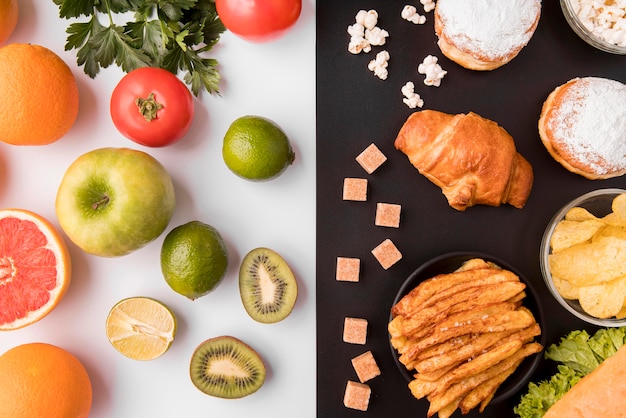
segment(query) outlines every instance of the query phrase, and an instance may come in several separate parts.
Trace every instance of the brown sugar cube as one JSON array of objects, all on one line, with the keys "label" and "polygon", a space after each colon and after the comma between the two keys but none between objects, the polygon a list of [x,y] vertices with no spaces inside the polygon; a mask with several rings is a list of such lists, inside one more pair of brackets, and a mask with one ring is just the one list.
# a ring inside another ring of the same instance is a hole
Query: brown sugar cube
[{"label": "brown sugar cube", "polygon": [[355,371],[361,383],[364,383],[368,381],[381,374],[381,372],[377,364],[371,351],[368,351],[352,359],[351,361]]},{"label": "brown sugar cube", "polygon": [[358,282],[360,274],[360,259],[356,258],[342,257],[337,257],[336,276],[336,280],[339,281]]},{"label": "brown sugar cube", "polygon": [[363,168],[368,174],[371,174],[387,160],[387,158],[374,143],[372,143],[356,157],[356,160]]},{"label": "brown sugar cube", "polygon": [[400,221],[401,205],[396,204],[384,203],[377,203],[375,221],[375,226],[391,227],[398,228]]},{"label": "brown sugar cube", "polygon": [[356,344],[360,344],[362,345],[366,343],[368,321],[366,319],[358,318],[346,317],[344,321],[343,341],[347,343]]},{"label": "brown sugar cube", "polygon": [[344,405],[345,407],[362,411],[367,411],[371,394],[371,388],[366,384],[361,383],[353,381],[348,381],[346,387],[344,398]]},{"label": "brown sugar cube", "polygon": [[343,185],[343,200],[360,201],[367,201],[367,187],[368,183],[367,179],[359,178],[345,178]]},{"label": "brown sugar cube", "polygon": [[395,245],[390,239],[386,239],[380,244],[371,251],[371,252],[379,262],[384,269],[386,270],[399,261],[402,257],[402,255]]}]

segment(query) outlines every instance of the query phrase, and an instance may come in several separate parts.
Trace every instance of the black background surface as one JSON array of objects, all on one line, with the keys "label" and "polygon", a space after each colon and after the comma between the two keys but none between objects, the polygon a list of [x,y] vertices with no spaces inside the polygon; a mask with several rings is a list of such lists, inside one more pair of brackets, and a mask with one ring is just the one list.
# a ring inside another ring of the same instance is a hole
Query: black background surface
[{"label": "black background surface", "polygon": [[[486,253],[506,261],[527,277],[537,291],[547,319],[541,325],[548,344],[555,343],[573,329],[595,330],[564,310],[551,296],[542,279],[539,262],[540,241],[545,228],[554,213],[570,200],[588,191],[610,187],[626,188],[626,178],[595,181],[570,173],[552,159],[541,143],[537,131],[537,123],[543,101],[554,88],[574,77],[599,76],[626,82],[626,57],[601,52],[583,42],[568,26],[556,0],[544,1],[539,25],[529,44],[509,64],[490,72],[478,72],[465,69],[444,57],[437,46],[433,26],[433,12],[426,13],[427,24],[415,25],[402,19],[400,13],[405,4],[414,4],[420,14],[425,14],[419,2],[337,0],[317,0],[317,245],[317,417],[425,417],[429,402],[414,399],[392,357],[386,328],[393,299],[406,278],[423,263],[441,254],[457,251],[476,251]],[[402,102],[401,87],[412,80],[425,103],[423,108],[453,113],[473,112],[497,122],[514,137],[518,151],[533,165],[535,178],[532,191],[525,208],[475,206],[462,213],[450,208],[440,190],[417,172],[402,153],[392,146],[401,125],[413,111]],[[370,349],[383,373],[367,383],[373,388],[369,409],[365,412],[344,408],[343,399],[346,381],[358,379],[349,360]],[[379,14],[378,26],[391,33],[385,46],[375,48],[368,54],[351,55],[347,50],[349,36],[346,31],[360,9],[376,9]],[[361,317],[369,321],[368,338],[365,346],[342,343],[343,321],[346,316]],[[440,87],[426,87],[417,67],[428,54],[438,56],[440,65],[448,72]],[[375,227],[374,218],[377,201],[402,204],[400,228]],[[361,258],[361,274],[359,283],[338,282],[334,279],[337,256]],[[372,255],[370,250],[389,237],[404,257],[388,270],[384,270]],[[373,141],[389,159],[369,176],[354,159]],[[363,202],[342,201],[342,184],[345,177],[368,178],[368,200]],[[513,409],[526,389],[526,385],[507,401],[488,406],[483,415],[474,410],[467,417],[514,417]],[[382,48],[390,53],[388,80],[379,80],[366,66]],[[556,370],[552,362],[542,360],[531,380],[536,381],[549,377]]]}]

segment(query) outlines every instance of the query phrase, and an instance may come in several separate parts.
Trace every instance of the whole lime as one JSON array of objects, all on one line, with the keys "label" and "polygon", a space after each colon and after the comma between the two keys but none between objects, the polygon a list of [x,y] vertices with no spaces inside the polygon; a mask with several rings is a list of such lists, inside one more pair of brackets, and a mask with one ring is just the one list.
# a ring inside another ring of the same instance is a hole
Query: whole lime
[{"label": "whole lime", "polygon": [[228,255],[227,248],[219,232],[213,227],[199,221],[192,221],[172,229],[166,236],[162,244],[160,261],[163,275],[165,280],[174,291],[193,300],[205,295],[215,289],[222,281],[226,273],[228,265]]},{"label": "whole lime", "polygon": [[228,168],[238,176],[251,181],[263,181],[272,179],[280,175],[295,160],[295,154],[285,133],[276,123],[264,117],[248,115],[239,118],[232,122],[224,137],[222,151],[223,158]]}]

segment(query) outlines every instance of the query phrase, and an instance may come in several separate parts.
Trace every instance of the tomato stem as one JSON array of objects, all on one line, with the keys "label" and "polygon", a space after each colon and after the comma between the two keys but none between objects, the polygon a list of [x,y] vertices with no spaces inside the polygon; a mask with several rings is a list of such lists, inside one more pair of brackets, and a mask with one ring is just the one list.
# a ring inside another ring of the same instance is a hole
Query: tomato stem
[{"label": "tomato stem", "polygon": [[136,98],[135,102],[138,107],[138,110],[142,115],[147,122],[151,121],[157,117],[157,112],[164,107],[163,105],[156,101],[154,97],[154,93],[151,92],[146,99],[140,98]]}]

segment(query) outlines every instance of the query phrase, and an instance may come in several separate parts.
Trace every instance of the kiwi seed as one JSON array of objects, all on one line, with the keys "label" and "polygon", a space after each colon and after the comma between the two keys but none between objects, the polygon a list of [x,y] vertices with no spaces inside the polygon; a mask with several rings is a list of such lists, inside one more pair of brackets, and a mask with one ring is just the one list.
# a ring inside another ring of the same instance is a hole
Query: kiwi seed
[{"label": "kiwi seed", "polygon": [[274,323],[285,319],[292,311],[296,302],[298,292],[297,281],[288,264],[279,254],[268,248],[261,247],[252,250],[244,257],[239,272],[239,286],[242,302],[248,314],[255,320],[262,323]]},{"label": "kiwi seed", "polygon": [[209,339],[200,344],[193,353],[190,364],[190,376],[193,383],[199,390],[208,395],[221,398],[232,399],[245,397],[255,392],[263,385],[266,374],[266,368],[261,358],[255,350],[237,338],[230,336],[221,336]]}]

